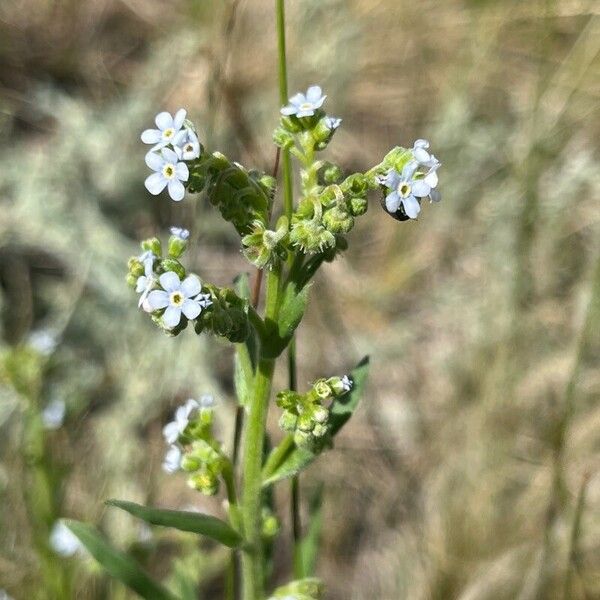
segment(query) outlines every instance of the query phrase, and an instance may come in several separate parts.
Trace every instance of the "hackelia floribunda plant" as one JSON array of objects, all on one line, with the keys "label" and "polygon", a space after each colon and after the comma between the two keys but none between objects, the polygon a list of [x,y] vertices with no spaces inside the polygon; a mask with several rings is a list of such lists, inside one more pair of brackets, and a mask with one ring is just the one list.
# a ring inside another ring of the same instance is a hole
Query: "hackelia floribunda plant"
[{"label": "hackelia floribunda plant", "polygon": [[[281,109],[279,122],[273,134],[278,156],[284,154],[283,211],[277,205],[277,177],[242,165],[219,152],[204,149],[185,110],[156,115],[156,128],[143,131],[142,141],[153,145],[145,161],[154,172],[146,181],[146,188],[155,196],[166,188],[172,200],[182,201],[186,194],[201,194],[201,199],[216,208],[238,233],[241,251],[255,272],[252,291],[247,274],[239,277],[234,287],[208,282],[183,264],[191,234],[184,228],[172,226],[166,248],[157,237],[142,241],[142,254],[129,260],[127,280],[139,295],[138,304],[167,335],[178,336],[189,326],[195,334],[211,334],[235,344],[234,381],[238,407],[237,425],[243,423],[242,448],[237,433],[231,449],[216,440],[213,430],[214,407],[212,397],[186,400],[162,431],[168,447],[163,462],[164,471],[186,473],[188,485],[202,493],[213,495],[225,484],[227,520],[219,520],[206,515],[165,511],[114,501],[116,505],[145,520],[207,535],[241,553],[241,587],[244,600],[265,599],[267,549],[280,530],[269,490],[275,483],[294,476],[334,444],[336,435],[356,409],[367,375],[368,361],[363,359],[348,375],[317,378],[307,392],[290,389],[277,392],[276,403],[281,410],[279,424],[283,433],[267,454],[266,427],[275,361],[290,345],[306,309],[311,281],[320,267],[348,249],[348,235],[367,209],[370,196],[377,195],[385,212],[400,221],[418,218],[424,199],[440,200],[438,174],[441,163],[429,150],[429,142],[420,138],[408,147],[395,147],[378,163],[364,171],[346,174],[340,166],[317,157],[332,141],[343,120],[327,115],[323,107],[327,96],[314,84],[304,93],[294,94]],[[305,572],[305,577],[273,591],[272,598],[319,599],[323,585]],[[300,194],[293,199],[288,157],[293,157],[299,165]],[[266,274],[264,309],[259,302],[263,270]],[[289,368],[295,369],[292,354]]]}]

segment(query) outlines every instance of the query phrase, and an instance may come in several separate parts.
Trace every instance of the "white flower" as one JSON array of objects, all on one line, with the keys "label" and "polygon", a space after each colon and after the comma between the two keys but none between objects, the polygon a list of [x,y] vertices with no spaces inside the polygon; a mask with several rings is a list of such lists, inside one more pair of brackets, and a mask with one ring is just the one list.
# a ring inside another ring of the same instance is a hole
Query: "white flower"
[{"label": "white flower", "polygon": [[172,235],[178,238],[183,241],[186,241],[189,237],[190,232],[186,229],[177,227],[171,227],[170,230],[171,235]]},{"label": "white flower", "polygon": [[348,392],[352,389],[353,383],[351,379],[346,375],[344,375],[341,380],[342,385],[344,392]]},{"label": "white flower", "polygon": [[343,119],[329,116],[328,115],[325,119],[325,124],[328,129],[333,132],[339,127]]},{"label": "white flower", "polygon": [[149,294],[154,287],[157,281],[153,271],[153,264],[154,258],[147,258],[144,262],[145,275],[138,277],[136,284],[136,292],[141,294],[138,303],[138,307],[142,307],[145,312],[153,312],[147,301],[147,298]]},{"label": "white flower", "polygon": [[54,430],[60,428],[63,424],[66,411],[66,405],[63,399],[52,399],[46,406],[41,413],[42,421],[44,428],[48,430]]},{"label": "white flower", "polygon": [[67,526],[61,521],[57,521],[52,528],[49,540],[50,545],[55,552],[60,555],[66,557],[72,556],[80,550],[82,546],[79,540]]},{"label": "white flower", "polygon": [[411,161],[404,166],[401,174],[392,169],[382,181],[389,188],[390,192],[385,199],[385,203],[387,211],[392,214],[396,213],[402,204],[407,217],[415,219],[420,211],[420,205],[417,199],[428,196],[431,190],[431,186],[422,179],[415,179],[414,177],[418,164],[416,161]]},{"label": "white flower", "polygon": [[200,407],[205,409],[214,407],[215,403],[214,398],[211,394],[203,394],[198,402]]},{"label": "white flower", "polygon": [[317,109],[321,108],[327,96],[322,94],[322,89],[318,86],[310,86],[305,94],[299,93],[289,99],[289,104],[281,109],[280,111],[282,115],[287,116],[295,115],[298,117],[312,116]]},{"label": "white flower", "polygon": [[174,473],[179,470],[181,465],[182,453],[180,448],[175,445],[171,445],[167,451],[164,458],[162,465],[163,470],[169,473]]},{"label": "white flower", "polygon": [[189,171],[187,166],[184,162],[180,162],[178,156],[173,150],[167,148],[163,148],[159,153],[151,151],[146,156],[145,160],[147,165],[155,172],[145,180],[145,187],[152,195],[157,195],[167,187],[170,197],[175,201],[180,201],[184,198],[185,189],[182,181],[187,181],[189,177]]},{"label": "white flower", "polygon": [[175,412],[174,420],[165,425],[163,429],[163,435],[168,444],[174,444],[185,430],[193,416],[194,413],[200,408],[200,404],[194,399],[188,399],[184,405],[178,407]]},{"label": "white flower", "polygon": [[170,271],[161,275],[159,280],[162,290],[154,290],[150,292],[147,299],[148,305],[152,312],[158,310],[166,308],[163,318],[163,322],[167,328],[175,328],[180,322],[182,313],[190,320],[197,318],[203,308],[211,304],[210,296],[206,294],[201,294],[201,283],[198,277],[190,274],[182,283],[176,272]]},{"label": "white flower", "polygon": [[175,150],[179,158],[183,160],[194,160],[200,156],[200,143],[196,134],[189,128],[185,128],[183,134],[179,136]]},{"label": "white flower", "polygon": [[[414,143],[412,150],[415,160],[422,166],[429,168],[423,180],[433,189],[437,187],[438,183],[438,179],[437,170],[441,165],[440,161],[436,158],[434,154],[428,152],[429,146],[429,142],[423,139],[417,139]],[[429,193],[431,200],[438,201],[442,198],[438,191]]]},{"label": "white flower", "polygon": [[141,139],[144,143],[154,145],[153,149],[157,149],[169,144],[176,145],[185,133],[181,131],[187,112],[183,109],[179,109],[173,118],[169,112],[162,112],[155,116],[155,122],[158,129],[147,129],[141,135]]},{"label": "white flower", "polygon": [[9,595],[4,589],[0,589],[0,600],[13,600],[12,596]]}]

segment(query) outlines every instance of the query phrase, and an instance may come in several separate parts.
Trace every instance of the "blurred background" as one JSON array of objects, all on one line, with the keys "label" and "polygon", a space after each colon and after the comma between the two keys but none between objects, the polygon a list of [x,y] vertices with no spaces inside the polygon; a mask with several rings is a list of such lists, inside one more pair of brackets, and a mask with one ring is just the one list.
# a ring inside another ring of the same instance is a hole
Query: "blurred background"
[{"label": "blurred background", "polygon": [[[373,356],[368,394],[332,450],[301,477],[305,498],[324,481],[322,549],[317,567],[331,599],[590,599],[600,597],[600,172],[598,168],[600,77],[600,5],[595,1],[431,0],[304,0],[287,3],[290,91],[320,83],[328,95],[327,110],[344,121],[327,153],[350,171],[375,165],[390,147],[425,137],[441,161],[442,204],[424,207],[418,222],[397,223],[382,211],[376,196],[350,237],[350,251],[320,272],[298,342],[300,386],[319,376],[347,372],[365,353]],[[125,286],[126,258],[138,252],[137,241],[180,224],[199,238],[186,264],[206,279],[225,286],[247,266],[234,230],[209,206],[199,205],[194,219],[189,205],[150,196],[142,185],[147,172],[140,136],[158,111],[186,107],[205,144],[247,165],[270,170],[275,155],[270,137],[279,113],[273,2],[265,0],[3,0],[0,9],[0,287],[0,598],[131,598],[91,562],[47,541],[59,516],[95,522],[117,545],[135,555],[154,575],[178,586],[188,576],[198,581],[197,598],[222,598],[222,571],[228,556],[209,544],[165,530],[143,528],[131,517],[102,505],[110,497],[222,515],[221,497],[207,499],[187,488],[184,477],[162,473],[162,427],[179,401],[208,392],[217,396],[219,437],[230,446],[234,410],[230,348],[216,340],[186,333],[173,340],[163,336],[136,308],[136,295]],[[289,581],[288,485],[276,488],[282,523],[274,581]],[[270,426],[276,437],[278,409],[273,407]],[[285,386],[285,371],[280,367],[277,385]]]}]

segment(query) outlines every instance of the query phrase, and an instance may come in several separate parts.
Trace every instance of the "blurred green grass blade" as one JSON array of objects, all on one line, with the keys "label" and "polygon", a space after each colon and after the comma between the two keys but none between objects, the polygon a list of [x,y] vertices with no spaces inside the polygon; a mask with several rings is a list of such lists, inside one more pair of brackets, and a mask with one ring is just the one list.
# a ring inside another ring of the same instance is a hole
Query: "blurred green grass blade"
[{"label": "blurred green grass blade", "polygon": [[303,577],[307,577],[314,576],[318,557],[322,527],[322,520],[323,484],[321,483],[314,492],[311,497],[309,505],[309,525],[306,533],[302,538],[298,550],[299,558],[302,564]]},{"label": "blurred green grass blade", "polygon": [[132,502],[116,500],[107,500],[106,505],[117,507],[150,524],[174,528],[179,530],[203,535],[211,538],[230,548],[236,548],[242,545],[243,539],[240,534],[225,522],[215,517],[195,512],[170,510],[147,507]]},{"label": "blurred green grass blade", "polygon": [[104,568],[111,576],[117,579],[142,597],[148,600],[174,600],[173,596],[168,593],[161,585],[152,580],[136,561],[126,554],[112,547],[94,527],[80,522],[66,520],[65,524],[73,533],[90,553]]},{"label": "blurred green grass blade", "polygon": [[[369,368],[369,357],[367,356],[360,361],[350,374],[353,384],[351,391],[334,401],[331,407],[330,417],[331,423],[331,435],[335,436],[350,418],[357,407],[365,386]],[[268,470],[263,470],[263,486],[267,486],[296,474],[309,465],[318,455],[308,450],[296,448],[290,441],[290,436],[287,436],[281,444],[288,447],[275,464],[268,465]],[[278,447],[273,452],[278,453]]]}]

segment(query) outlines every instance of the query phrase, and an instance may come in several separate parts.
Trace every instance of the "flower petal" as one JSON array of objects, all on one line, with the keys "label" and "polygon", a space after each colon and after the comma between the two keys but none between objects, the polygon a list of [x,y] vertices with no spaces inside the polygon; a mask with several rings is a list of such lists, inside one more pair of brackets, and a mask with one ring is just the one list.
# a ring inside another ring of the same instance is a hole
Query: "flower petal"
[{"label": "flower petal", "polygon": [[425,176],[424,180],[431,188],[435,188],[438,184],[438,176],[436,171],[432,170]]},{"label": "flower petal", "polygon": [[145,181],[145,186],[148,191],[153,195],[157,195],[164,190],[167,185],[167,180],[163,177],[162,173],[152,173]]},{"label": "flower petal", "polygon": [[434,189],[432,189],[430,193],[430,198],[432,202],[437,202],[441,201],[441,194],[438,190]]},{"label": "flower petal", "polygon": [[423,148],[418,147],[420,148],[417,148],[413,149],[413,154],[416,160],[421,163],[424,163],[430,160],[430,154]]},{"label": "flower petal", "polygon": [[173,120],[171,114],[167,112],[162,112],[157,114],[155,118],[155,122],[157,127],[162,131],[173,127]]},{"label": "flower petal", "polygon": [[309,102],[314,103],[320,100],[322,96],[322,90],[320,86],[316,85],[309,87],[306,94],[306,98]]},{"label": "flower petal", "polygon": [[298,107],[290,104],[280,109],[280,113],[285,116],[289,116],[294,115],[298,111]]},{"label": "flower petal", "polygon": [[185,301],[182,306],[182,311],[185,316],[190,320],[195,319],[199,315],[201,311],[201,307],[199,303],[192,300],[188,298]]},{"label": "flower petal", "polygon": [[153,290],[148,296],[147,300],[148,304],[153,311],[161,309],[167,307],[169,303],[169,298],[168,294],[164,291],[160,290]]},{"label": "flower petal", "polygon": [[306,102],[308,100],[307,99],[304,94],[300,93],[297,93],[288,100],[291,105],[298,106]]},{"label": "flower petal", "polygon": [[160,276],[159,281],[161,286],[166,292],[170,293],[181,289],[181,282],[179,276],[173,271],[169,271],[164,273]]},{"label": "flower petal", "polygon": [[412,185],[412,194],[417,197],[424,197],[429,195],[431,188],[424,180],[415,180]]},{"label": "flower petal", "polygon": [[310,116],[314,115],[314,111],[311,107],[310,109],[300,110],[296,113],[299,118],[302,117]]},{"label": "flower petal", "polygon": [[404,167],[402,171],[402,179],[407,180],[409,180],[413,176],[415,172],[418,167],[418,163],[415,161],[409,161]]},{"label": "flower petal", "polygon": [[175,174],[178,179],[183,181],[187,181],[189,177],[189,170],[187,166],[184,162],[178,162],[176,165],[175,170]]},{"label": "flower petal", "polygon": [[391,189],[396,189],[400,181],[400,175],[396,171],[392,169],[387,174],[385,177],[384,182],[387,187]]},{"label": "flower petal", "polygon": [[164,160],[161,155],[153,151],[151,151],[146,154],[145,159],[146,165],[152,170],[157,172],[161,170],[164,164]]},{"label": "flower petal", "polygon": [[395,213],[398,209],[400,205],[400,197],[397,191],[393,191],[393,192],[386,196],[385,202],[387,210],[391,213]]},{"label": "flower petal", "polygon": [[175,201],[181,201],[184,197],[185,193],[185,189],[182,183],[177,179],[172,179],[168,184],[168,192],[171,198]]},{"label": "flower petal", "polygon": [[313,103],[313,106],[316,108],[321,108],[323,104],[327,97],[327,95],[325,95],[323,96]]},{"label": "flower petal", "polygon": [[143,143],[150,144],[155,144],[159,142],[161,138],[161,131],[156,129],[148,129],[143,131],[141,135],[141,139]]},{"label": "flower petal", "polygon": [[420,206],[418,200],[413,196],[409,196],[403,199],[402,202],[406,213],[411,219],[415,219],[418,215],[420,211]]},{"label": "flower petal", "polygon": [[163,428],[162,432],[165,439],[167,443],[172,444],[177,441],[180,432],[178,424],[174,421],[166,424]]},{"label": "flower petal", "polygon": [[428,149],[430,144],[428,140],[422,139],[418,139],[414,142],[413,149],[421,148]]},{"label": "flower petal", "polygon": [[201,289],[201,283],[198,277],[194,275],[190,275],[181,283],[181,290],[186,298],[190,298],[200,293]]},{"label": "flower petal", "polygon": [[168,148],[162,148],[161,153],[163,158],[166,162],[171,163],[175,165],[178,161],[179,160],[177,154],[172,150]]},{"label": "flower petal", "polygon": [[171,329],[179,325],[181,318],[181,308],[173,306],[169,306],[165,312],[163,316],[163,322],[165,326]]},{"label": "flower petal", "polygon": [[179,130],[182,126],[187,114],[186,110],[182,108],[178,110],[173,119],[173,126],[175,130]]}]

